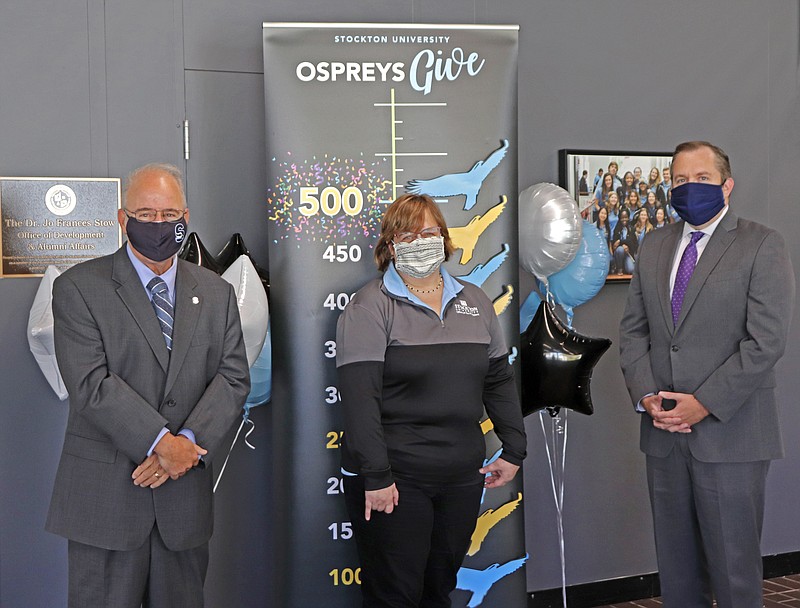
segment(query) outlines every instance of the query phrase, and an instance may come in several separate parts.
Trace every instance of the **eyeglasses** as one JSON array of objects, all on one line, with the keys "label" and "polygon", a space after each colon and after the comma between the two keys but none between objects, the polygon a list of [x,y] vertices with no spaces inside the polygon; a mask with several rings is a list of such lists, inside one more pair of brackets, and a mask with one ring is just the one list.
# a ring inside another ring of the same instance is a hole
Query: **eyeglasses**
[{"label": "eyeglasses", "polygon": [[394,236],[396,242],[407,243],[413,242],[419,238],[428,238],[441,236],[442,230],[440,226],[426,228],[419,232],[408,232],[396,233]]},{"label": "eyeglasses", "polygon": [[155,222],[160,213],[163,222],[174,223],[180,221],[185,215],[187,209],[166,209],[160,210],[148,208],[144,208],[134,211],[123,210],[127,216],[134,218],[138,221],[144,223]]}]

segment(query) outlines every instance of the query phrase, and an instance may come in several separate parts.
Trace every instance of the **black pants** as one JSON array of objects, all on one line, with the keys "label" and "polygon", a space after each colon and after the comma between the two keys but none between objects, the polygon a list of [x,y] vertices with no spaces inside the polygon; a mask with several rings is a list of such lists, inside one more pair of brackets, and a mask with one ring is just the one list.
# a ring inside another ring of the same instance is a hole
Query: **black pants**
[{"label": "black pants", "polygon": [[402,480],[396,481],[400,502],[391,514],[373,511],[369,522],[364,519],[365,502],[363,480],[359,477],[345,477],[345,498],[353,527],[361,564],[363,608],[447,608],[451,606],[449,594],[455,588],[457,573],[464,559],[477,520],[484,478],[476,473],[476,479],[468,483],[431,485]]}]

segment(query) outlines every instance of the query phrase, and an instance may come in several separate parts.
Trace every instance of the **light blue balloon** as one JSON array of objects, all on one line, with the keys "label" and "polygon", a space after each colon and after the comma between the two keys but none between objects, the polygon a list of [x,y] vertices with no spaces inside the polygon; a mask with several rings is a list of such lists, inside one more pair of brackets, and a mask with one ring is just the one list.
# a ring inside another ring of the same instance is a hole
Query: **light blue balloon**
[{"label": "light blue balloon", "polygon": [[541,296],[533,289],[520,308],[520,332],[521,334],[525,332],[530,324],[541,302]]},{"label": "light blue balloon", "polygon": [[270,401],[271,397],[271,376],[272,366],[271,333],[269,324],[268,326],[266,337],[262,350],[250,369],[251,390],[244,405],[245,415],[245,419],[249,414],[249,410],[253,407],[262,405]]},{"label": "light blue balloon", "polygon": [[588,301],[596,295],[605,283],[608,273],[610,258],[609,248],[604,234],[594,225],[584,220],[580,247],[575,257],[566,267],[548,277],[548,285],[549,291],[556,303],[562,307],[571,317],[571,309]]}]

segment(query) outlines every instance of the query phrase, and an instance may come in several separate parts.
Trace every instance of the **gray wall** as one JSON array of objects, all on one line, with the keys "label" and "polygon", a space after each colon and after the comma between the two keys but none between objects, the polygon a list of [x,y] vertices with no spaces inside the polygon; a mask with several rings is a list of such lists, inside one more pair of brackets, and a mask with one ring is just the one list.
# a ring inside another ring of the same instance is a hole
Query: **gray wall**
[{"label": "gray wall", "polygon": [[[182,164],[179,124],[187,115],[192,125],[192,159],[185,164],[193,228],[214,253],[234,231],[240,231],[257,260],[267,265],[263,198],[266,190],[260,22],[265,21],[331,21],[520,23],[519,114],[520,187],[557,179],[557,150],[564,147],[630,150],[667,150],[683,139],[706,138],[719,143],[731,156],[736,184],[732,203],[739,214],[781,228],[800,269],[800,215],[797,210],[800,147],[798,79],[800,17],[796,0],[674,0],[668,3],[627,0],[366,1],[362,0],[230,0],[226,1],[3,0],[0,9],[0,175],[121,176],[140,163],[159,159]],[[65,606],[66,543],[42,529],[66,419],[66,406],[53,396],[28,349],[24,328],[38,281],[31,279],[0,280],[0,605],[11,608]],[[638,450],[638,422],[624,394],[615,345],[597,365],[593,381],[594,417],[570,415],[566,471],[565,526],[568,585],[651,572],[655,569],[642,457]],[[269,606],[272,568],[271,418],[268,406],[254,410],[256,451],[237,445],[217,497],[217,524],[207,587],[210,606]],[[787,457],[770,470],[764,554],[800,551],[800,531],[795,524],[800,484],[799,414],[793,396],[800,393],[798,370],[800,324],[795,321],[788,351],[778,369]],[[529,591],[560,586],[560,570],[553,501],[538,418],[527,418],[530,443],[525,475]],[[582,333],[614,338],[628,286],[614,284],[577,310],[574,325]],[[522,273],[522,298],[533,281]]]}]

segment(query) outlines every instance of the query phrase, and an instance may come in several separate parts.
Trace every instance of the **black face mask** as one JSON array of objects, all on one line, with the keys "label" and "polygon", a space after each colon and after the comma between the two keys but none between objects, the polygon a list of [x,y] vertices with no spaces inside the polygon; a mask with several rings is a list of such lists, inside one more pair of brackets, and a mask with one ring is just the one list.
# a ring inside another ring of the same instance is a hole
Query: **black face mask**
[{"label": "black face mask", "polygon": [[162,262],[176,254],[179,250],[186,236],[187,223],[183,218],[175,222],[141,222],[129,216],[126,226],[127,237],[133,247],[145,257],[156,262]]}]

